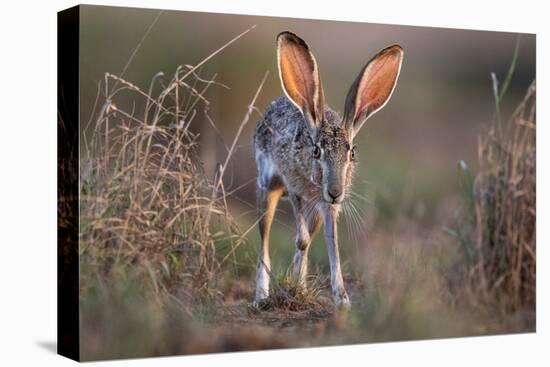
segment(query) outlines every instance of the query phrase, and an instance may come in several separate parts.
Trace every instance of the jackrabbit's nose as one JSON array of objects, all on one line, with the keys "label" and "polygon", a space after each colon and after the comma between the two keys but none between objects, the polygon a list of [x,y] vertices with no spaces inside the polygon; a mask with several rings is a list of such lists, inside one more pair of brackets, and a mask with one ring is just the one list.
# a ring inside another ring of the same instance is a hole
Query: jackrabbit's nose
[{"label": "jackrabbit's nose", "polygon": [[341,189],[337,188],[330,188],[328,191],[329,196],[334,200],[338,199],[341,195],[342,193]]}]

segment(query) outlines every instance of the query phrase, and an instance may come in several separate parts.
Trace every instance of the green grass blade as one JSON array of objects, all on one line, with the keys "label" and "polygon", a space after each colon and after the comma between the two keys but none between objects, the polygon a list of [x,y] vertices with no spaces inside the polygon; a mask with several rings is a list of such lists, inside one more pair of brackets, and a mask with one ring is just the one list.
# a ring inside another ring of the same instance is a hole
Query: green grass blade
[{"label": "green grass blade", "polygon": [[493,92],[495,102],[495,106],[497,131],[499,142],[502,138],[502,126],[500,110],[500,99],[499,94],[498,81],[495,73],[493,72],[492,71],[491,76],[492,80]]},{"label": "green grass blade", "polygon": [[518,35],[516,41],[516,43],[513,56],[512,61],[508,70],[507,75],[500,91],[499,97],[499,101],[501,101],[505,95],[508,89],[513,73],[514,73],[517,62],[519,52],[520,40],[520,35]]},{"label": "green grass blade", "polygon": [[474,212],[474,205],[475,201],[474,192],[474,178],[472,173],[467,163],[463,160],[459,160],[459,176],[461,189],[463,190],[463,195],[467,203],[469,212],[472,213]]}]

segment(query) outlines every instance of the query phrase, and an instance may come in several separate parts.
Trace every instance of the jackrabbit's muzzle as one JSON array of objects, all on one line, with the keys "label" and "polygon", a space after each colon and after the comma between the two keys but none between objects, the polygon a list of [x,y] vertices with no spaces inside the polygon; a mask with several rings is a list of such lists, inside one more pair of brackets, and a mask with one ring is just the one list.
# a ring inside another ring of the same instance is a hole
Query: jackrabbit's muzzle
[{"label": "jackrabbit's muzzle", "polygon": [[325,201],[330,204],[338,204],[342,202],[344,197],[344,191],[343,178],[338,176],[345,176],[342,174],[329,172],[327,176],[327,182],[323,183],[322,192],[323,190],[322,196]]}]

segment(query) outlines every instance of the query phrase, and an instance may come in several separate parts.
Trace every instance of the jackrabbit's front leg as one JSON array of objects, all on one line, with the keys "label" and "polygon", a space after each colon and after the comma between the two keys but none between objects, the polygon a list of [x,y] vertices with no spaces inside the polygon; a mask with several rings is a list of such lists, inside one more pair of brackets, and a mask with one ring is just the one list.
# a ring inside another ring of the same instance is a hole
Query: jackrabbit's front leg
[{"label": "jackrabbit's front leg", "polygon": [[328,253],[331,276],[331,285],[333,298],[336,305],[340,306],[349,307],[350,305],[350,301],[344,286],[340,263],[337,227],[337,220],[339,207],[335,205],[324,205],[323,214],[325,237]]},{"label": "jackrabbit's front leg", "polygon": [[315,208],[305,208],[301,197],[293,194],[290,197],[295,217],[296,225],[296,236],[295,243],[296,247],[292,265],[294,276],[302,287],[306,287],[306,281],[308,265],[308,258],[309,248],[312,241],[321,224],[319,216]]}]

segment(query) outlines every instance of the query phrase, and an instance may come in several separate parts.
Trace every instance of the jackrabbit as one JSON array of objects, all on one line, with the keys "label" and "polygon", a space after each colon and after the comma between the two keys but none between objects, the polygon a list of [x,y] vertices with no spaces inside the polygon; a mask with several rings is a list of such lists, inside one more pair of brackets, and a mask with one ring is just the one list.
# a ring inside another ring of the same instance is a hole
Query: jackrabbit
[{"label": "jackrabbit", "polygon": [[338,243],[337,222],[341,203],[349,195],[356,163],[356,150],[352,140],[366,120],[386,104],[393,92],[399,75],[403,57],[403,49],[398,45],[393,45],[382,50],[366,64],[350,88],[346,98],[343,118],[336,112],[325,105],[319,70],[315,59],[307,44],[292,32],[281,32],[277,38],[277,55],[279,74],[285,95],[272,102],[257,125],[254,138],[255,157],[258,171],[257,182],[257,205],[261,242],[257,266],[255,304],[269,296],[270,259],[269,254],[269,234],[276,208],[281,197],[288,197],[292,204],[296,225],[296,248],[292,265],[294,275],[301,285],[305,286],[307,271],[307,259],[310,243],[323,222],[330,266],[332,295],[336,305],[349,307],[350,301],[345,289],[341,272]]}]

